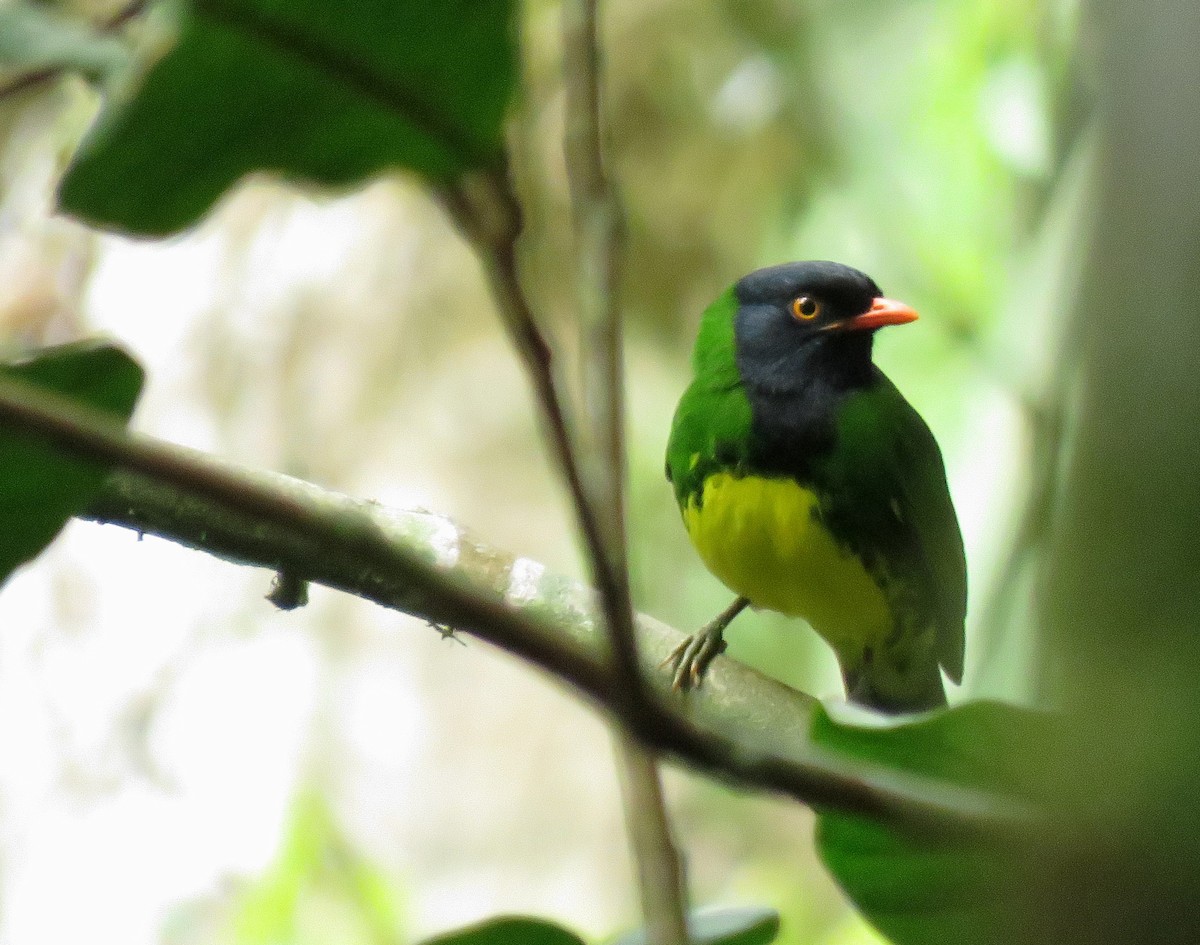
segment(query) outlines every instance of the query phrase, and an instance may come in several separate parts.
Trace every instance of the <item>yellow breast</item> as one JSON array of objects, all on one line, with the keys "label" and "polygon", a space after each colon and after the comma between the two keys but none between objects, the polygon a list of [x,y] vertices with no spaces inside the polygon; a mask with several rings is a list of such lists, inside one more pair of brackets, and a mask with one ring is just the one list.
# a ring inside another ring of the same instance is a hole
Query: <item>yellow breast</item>
[{"label": "yellow breast", "polygon": [[693,497],[682,512],[688,534],[709,569],[734,592],[749,599],[753,605],[803,618],[840,652],[859,655],[863,644],[885,639],[892,626],[885,595],[857,556],[840,546],[822,523],[815,494],[792,480],[733,475],[722,471],[706,478],[700,501]]}]

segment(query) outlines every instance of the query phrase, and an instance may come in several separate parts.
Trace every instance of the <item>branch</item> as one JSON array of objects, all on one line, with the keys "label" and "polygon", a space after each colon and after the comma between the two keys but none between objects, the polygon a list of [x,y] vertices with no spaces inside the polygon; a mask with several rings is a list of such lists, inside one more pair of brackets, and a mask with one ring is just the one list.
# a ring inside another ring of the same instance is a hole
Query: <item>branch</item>
[{"label": "branch", "polygon": [[[447,518],[428,512],[396,510],[341,495],[281,474],[243,471],[191,454],[247,496],[255,491],[278,494],[280,506],[303,510],[301,522],[271,521],[270,509],[240,511],[197,495],[191,483],[183,488],[135,473],[116,473],[83,517],[162,537],[234,562],[286,572],[434,623],[452,625],[523,659],[572,688],[609,716],[617,716],[650,743],[680,760],[735,783],[789,795],[807,804],[862,813],[916,829],[974,833],[997,829],[1024,815],[999,798],[831,755],[810,742],[807,733],[816,701],[724,656],[712,663],[703,687],[674,704],[652,701],[644,714],[626,719],[613,690],[606,637],[596,620],[592,590],[546,570],[541,564],[486,546]],[[648,616],[638,616],[643,669],[649,671],[676,646],[684,634]],[[370,529],[389,547],[385,556],[356,555],[351,536]],[[652,677],[657,692],[669,696],[669,678],[662,674]],[[0,421],[10,419],[6,395],[0,388]],[[326,528],[306,533],[305,522],[325,521]],[[187,455],[181,447],[164,448]]]},{"label": "branch", "polygon": [[[814,701],[723,656],[713,663],[702,690],[673,705],[654,699],[634,713],[614,690],[606,638],[597,628],[590,592],[575,582],[550,574],[538,563],[487,547],[445,518],[425,512],[401,512],[331,492],[285,475],[242,470],[201,453],[128,431],[111,417],[20,381],[0,377],[0,424],[44,439],[65,452],[124,470],[114,475],[84,517],[160,536],[240,563],[256,565],[342,590],[430,621],[459,628],[519,656],[561,680],[648,743],[683,762],[733,782],[785,794],[810,805],[859,813],[904,827],[939,834],[992,835],[1028,824],[1031,813],[1006,799],[836,755],[812,744],[807,735]],[[643,616],[638,622],[646,667],[656,664],[676,645],[683,634]],[[657,674],[656,690],[668,694],[666,674]]]}]

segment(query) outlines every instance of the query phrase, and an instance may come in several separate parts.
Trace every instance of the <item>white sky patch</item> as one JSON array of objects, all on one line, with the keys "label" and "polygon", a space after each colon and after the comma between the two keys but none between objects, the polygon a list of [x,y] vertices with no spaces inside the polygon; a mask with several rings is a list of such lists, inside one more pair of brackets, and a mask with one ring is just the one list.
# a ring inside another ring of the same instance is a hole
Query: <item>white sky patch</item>
[{"label": "white sky patch", "polygon": [[95,272],[90,278],[85,301],[88,318],[98,331],[124,340],[147,364],[166,364],[178,360],[197,319],[213,306],[225,259],[219,235],[201,232],[169,240],[153,242],[118,236],[103,236]]},{"label": "white sky patch", "polygon": [[[251,268],[250,295],[260,304],[276,299],[296,285],[324,285],[343,276],[355,254],[363,252],[363,219],[361,194],[357,198],[320,200],[297,198],[283,218],[260,228],[249,250],[259,265]],[[255,283],[254,272],[261,273],[262,279]]]},{"label": "white sky patch", "polygon": [[424,704],[409,671],[399,663],[362,660],[347,671],[335,709],[342,732],[352,753],[373,771],[385,773],[393,789],[411,788],[415,768],[425,747],[430,726]]},{"label": "white sky patch", "polygon": [[1044,78],[1034,63],[1025,59],[1014,58],[1003,62],[991,71],[980,93],[980,108],[984,131],[990,145],[1000,158],[1016,170],[1029,175],[1040,176],[1049,171],[1051,159],[1050,135],[1047,114],[1047,100]]},{"label": "white sky patch", "polygon": [[781,93],[778,71],[766,56],[756,55],[743,60],[726,78],[712,100],[711,113],[717,123],[731,130],[747,135],[757,132],[776,117],[781,107]]}]

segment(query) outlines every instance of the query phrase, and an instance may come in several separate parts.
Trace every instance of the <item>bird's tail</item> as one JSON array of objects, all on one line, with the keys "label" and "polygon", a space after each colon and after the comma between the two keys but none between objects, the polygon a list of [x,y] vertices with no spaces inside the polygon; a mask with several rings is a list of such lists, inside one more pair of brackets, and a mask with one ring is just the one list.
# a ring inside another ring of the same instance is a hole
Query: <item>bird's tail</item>
[{"label": "bird's tail", "polygon": [[881,661],[860,665],[851,670],[843,666],[843,676],[848,700],[886,714],[895,714],[924,711],[946,706],[947,702],[940,670],[935,660],[920,660],[903,667]]}]

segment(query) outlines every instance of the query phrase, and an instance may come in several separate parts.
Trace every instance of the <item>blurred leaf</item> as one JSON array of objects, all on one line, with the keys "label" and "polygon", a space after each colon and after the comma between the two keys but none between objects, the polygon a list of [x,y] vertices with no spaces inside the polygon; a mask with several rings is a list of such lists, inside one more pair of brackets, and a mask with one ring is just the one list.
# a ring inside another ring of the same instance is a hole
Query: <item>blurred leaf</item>
[{"label": "blurred leaf", "polygon": [[44,8],[20,2],[0,6],[0,67],[34,71],[49,69],[63,69],[76,70],[92,77],[102,76],[124,64],[128,53],[122,43],[115,39],[95,34],[82,25],[50,13]]},{"label": "blurred leaf", "polygon": [[[862,913],[897,945],[1003,945],[1039,941],[1042,930],[1030,928],[1014,894],[1031,876],[1030,851],[1013,841],[1004,843],[917,835],[887,827],[867,817],[825,811],[818,816],[817,843],[824,862]],[[865,728],[835,721],[822,709],[815,714],[813,741],[848,755],[971,787],[1027,799],[1033,794],[1034,766],[1051,744],[1052,718],[1046,714],[994,702],[977,702],[885,728]]]},{"label": "blurred leaf", "polygon": [[[51,542],[69,518],[85,507],[109,472],[105,466],[68,456],[30,435],[0,430],[0,581],[6,580],[15,568],[36,556]],[[145,378],[139,365],[121,349],[108,343],[85,342],[42,350],[27,360],[0,366],[0,374],[42,387],[128,420]]]},{"label": "blurred leaf", "polygon": [[584,945],[583,940],[575,934],[553,923],[541,919],[526,917],[497,917],[426,941],[423,945]]},{"label": "blurred leaf", "polygon": [[283,845],[278,855],[266,872],[243,893],[235,919],[235,940],[246,945],[262,945],[293,940],[297,906],[306,884],[320,868],[325,839],[330,827],[328,809],[318,794],[307,793],[300,796],[294,804]]},{"label": "blurred leaf", "polygon": [[251,171],[271,171],[317,184],[347,186],[392,168],[409,168],[434,181],[446,181],[468,170],[496,164],[502,156],[502,123],[517,79],[512,0],[296,0],[283,4],[266,0],[196,0],[177,4],[178,33],[165,55],[108,106],[80,148],[60,188],[62,208],[92,222],[142,234],[167,234],[192,224],[232,185]]},{"label": "blurred leaf", "polygon": [[325,799],[315,791],[302,792],[294,802],[282,849],[268,870],[242,893],[233,920],[233,939],[240,945],[273,945],[284,942],[372,942],[381,945],[398,941],[401,915],[392,884],[380,870],[353,851],[342,836]]},{"label": "blurred leaf", "polygon": [[[774,909],[763,907],[709,908],[692,910],[687,919],[690,940],[695,945],[768,945],[777,937],[780,926],[779,913]],[[644,928],[620,937],[613,945],[647,945],[647,937]]]},{"label": "blurred leaf", "polygon": [[403,915],[394,884],[382,870],[360,858],[356,858],[346,865],[345,888],[374,941],[381,943],[396,941],[403,919]]}]

